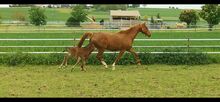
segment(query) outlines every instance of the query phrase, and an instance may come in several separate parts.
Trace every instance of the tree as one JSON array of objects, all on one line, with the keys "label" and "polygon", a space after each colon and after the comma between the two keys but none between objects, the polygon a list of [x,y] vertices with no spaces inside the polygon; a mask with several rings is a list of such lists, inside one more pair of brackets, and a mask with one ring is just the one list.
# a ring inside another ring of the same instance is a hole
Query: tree
[{"label": "tree", "polygon": [[190,24],[195,25],[199,19],[199,16],[197,14],[195,10],[183,10],[180,15],[179,18],[181,22],[186,22],[187,23],[187,27],[188,29]]},{"label": "tree", "polygon": [[80,22],[84,22],[87,18],[88,13],[85,9],[84,6],[78,5],[76,7],[75,5],[72,9],[71,15],[67,20],[66,24],[68,27],[73,26],[80,26]]},{"label": "tree", "polygon": [[207,21],[207,22],[209,26],[209,31],[211,31],[213,26],[219,24],[220,18],[220,6],[219,8],[218,4],[204,4],[206,5],[202,6],[202,9],[199,13],[200,17],[206,21]]},{"label": "tree", "polygon": [[36,26],[46,25],[47,21],[46,20],[47,18],[45,14],[44,13],[44,9],[42,9],[38,7],[32,7],[29,11],[29,13],[30,23],[35,25]]}]

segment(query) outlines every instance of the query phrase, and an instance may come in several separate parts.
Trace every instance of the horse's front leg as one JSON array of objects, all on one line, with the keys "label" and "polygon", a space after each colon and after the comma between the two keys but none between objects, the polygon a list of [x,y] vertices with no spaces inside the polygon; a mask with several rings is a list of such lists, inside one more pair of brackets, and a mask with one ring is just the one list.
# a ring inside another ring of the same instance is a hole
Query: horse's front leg
[{"label": "horse's front leg", "polygon": [[134,50],[133,48],[129,49],[128,51],[133,54],[135,58],[138,65],[141,65],[141,61],[137,54]]},{"label": "horse's front leg", "polygon": [[126,50],[121,50],[119,54],[116,59],[112,65],[113,69],[112,67],[112,70],[115,70],[115,65],[119,60]]},{"label": "horse's front leg", "polygon": [[104,68],[108,68],[107,64],[106,63],[103,58],[104,49],[98,49],[98,53],[96,57],[97,57],[97,59],[106,67]]}]

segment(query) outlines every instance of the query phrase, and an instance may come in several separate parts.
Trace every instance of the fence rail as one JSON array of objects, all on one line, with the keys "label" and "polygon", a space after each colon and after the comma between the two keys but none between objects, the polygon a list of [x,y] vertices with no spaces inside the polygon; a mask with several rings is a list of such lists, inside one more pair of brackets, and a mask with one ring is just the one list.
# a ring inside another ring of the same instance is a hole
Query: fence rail
[{"label": "fence rail", "polygon": [[[134,41],[189,41],[187,40],[194,41],[220,41],[220,39],[134,39]],[[59,41],[72,40],[70,41],[75,40],[81,40],[78,38],[73,39],[67,38],[56,38],[58,39],[54,38],[50,38],[52,39],[0,39],[0,41],[36,41],[36,40],[40,41],[44,40],[49,41],[53,40],[55,41]],[[86,40],[88,40],[87,38]]]},{"label": "fence rail", "polygon": [[[72,46],[0,46],[0,48],[61,48],[70,47],[74,47]],[[135,48],[187,48],[188,46],[187,45],[185,46],[132,46]],[[216,45],[217,46],[189,46],[191,48],[220,48],[220,46]]]},{"label": "fence rail", "polygon": [[[220,54],[220,52],[135,52],[139,54],[139,53],[143,53],[158,54],[174,54],[172,53],[181,54],[198,53],[211,54]],[[21,52],[19,53],[28,54],[57,54],[55,53],[61,54],[66,53],[68,52]],[[13,54],[18,53],[20,52],[0,52],[0,54]],[[103,52],[107,54],[116,53],[120,53],[118,52]],[[94,54],[99,52],[92,52]],[[124,53],[128,53],[130,52],[126,52]]]},{"label": "fence rail", "polygon": [[[220,48],[220,46],[216,45],[212,45],[196,46],[191,46],[188,45],[184,46],[134,46],[132,47],[139,48]],[[189,41],[187,42],[192,41],[220,41],[220,39],[133,39],[136,41]],[[0,39],[0,41],[45,41],[49,40],[60,41],[77,40],[81,40],[78,38],[72,38],[74,39],[66,38],[55,38],[51,39]],[[57,48],[55,47],[59,48],[71,47],[73,46],[0,46],[0,48],[32,48],[30,47],[39,48]],[[194,53],[198,53],[215,54],[220,54],[220,52],[136,52],[139,53],[144,53],[159,54],[176,53],[183,54]],[[38,54],[42,54],[59,53],[68,53],[66,52],[21,52],[21,53]],[[0,54],[16,53],[18,52],[0,52]],[[117,52],[104,52],[107,53],[119,53]],[[96,53],[98,52],[94,52],[92,53]],[[87,38],[86,40],[88,40]]]},{"label": "fence rail", "polygon": [[[71,31],[85,31],[83,30],[88,31],[86,30],[95,31],[102,31],[102,30],[106,31],[110,30],[109,31],[115,30],[116,31],[121,30],[121,28],[119,29],[105,29],[107,28],[99,29],[93,29],[81,28],[82,29],[73,28],[75,29],[69,28],[64,29],[66,28],[56,28],[58,29],[52,28],[46,28],[34,29],[34,28],[30,30],[32,31],[58,31],[62,30],[63,31],[67,30],[68,32],[68,30]],[[193,31],[202,30],[207,30],[211,28],[185,28],[183,29],[150,29],[148,30],[155,31],[173,31],[171,30],[176,31],[191,31],[189,30]],[[6,28],[0,28],[0,30],[6,31],[10,31]],[[219,30],[220,28],[213,28],[211,29]],[[122,28],[125,30],[128,28]],[[15,30],[16,32],[16,29]]]}]

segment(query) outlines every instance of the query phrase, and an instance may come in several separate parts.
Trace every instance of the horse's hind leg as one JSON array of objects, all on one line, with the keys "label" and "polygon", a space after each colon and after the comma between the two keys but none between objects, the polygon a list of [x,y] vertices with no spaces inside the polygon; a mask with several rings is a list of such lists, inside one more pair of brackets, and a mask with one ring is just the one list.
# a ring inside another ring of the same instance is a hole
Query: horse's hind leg
[{"label": "horse's hind leg", "polygon": [[97,57],[97,59],[106,67],[104,68],[108,68],[108,67],[103,58],[104,49],[98,49],[98,53],[96,57]]},{"label": "horse's hind leg", "polygon": [[72,73],[72,71],[79,62],[81,59],[82,58],[78,57],[76,62],[74,66],[72,67],[71,71]]},{"label": "horse's hind leg", "polygon": [[86,68],[84,67],[86,63],[85,59],[82,59],[81,70],[82,71],[86,71]]},{"label": "horse's hind leg", "polygon": [[134,50],[133,48],[129,49],[128,51],[133,54],[135,58],[138,65],[141,65],[141,61],[137,54]]},{"label": "horse's hind leg", "polygon": [[115,70],[115,65],[119,60],[123,54],[124,54],[125,50],[124,50],[120,51],[120,52],[116,59],[112,65],[113,69],[112,67],[112,70]]},{"label": "horse's hind leg", "polygon": [[[67,66],[67,62],[69,55],[65,55],[64,58],[64,59],[59,68],[62,68],[66,66]],[[64,65],[65,63],[65,66]]]},{"label": "horse's hind leg", "polygon": [[69,55],[67,55],[65,60],[65,64],[64,67],[68,67],[67,66]]}]

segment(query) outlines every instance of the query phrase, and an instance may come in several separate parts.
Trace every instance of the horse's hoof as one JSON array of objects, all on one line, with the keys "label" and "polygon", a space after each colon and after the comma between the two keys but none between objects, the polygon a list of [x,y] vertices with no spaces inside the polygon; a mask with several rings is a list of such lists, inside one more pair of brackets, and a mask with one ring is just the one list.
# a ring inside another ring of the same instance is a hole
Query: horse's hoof
[{"label": "horse's hoof", "polygon": [[108,68],[107,64],[105,67],[106,68]]},{"label": "horse's hoof", "polygon": [[141,65],[141,63],[136,64],[139,65]]},{"label": "horse's hoof", "polygon": [[112,70],[115,70],[115,66],[113,66]]},{"label": "horse's hoof", "polygon": [[84,69],[82,69],[80,70],[86,72],[86,70]]}]

